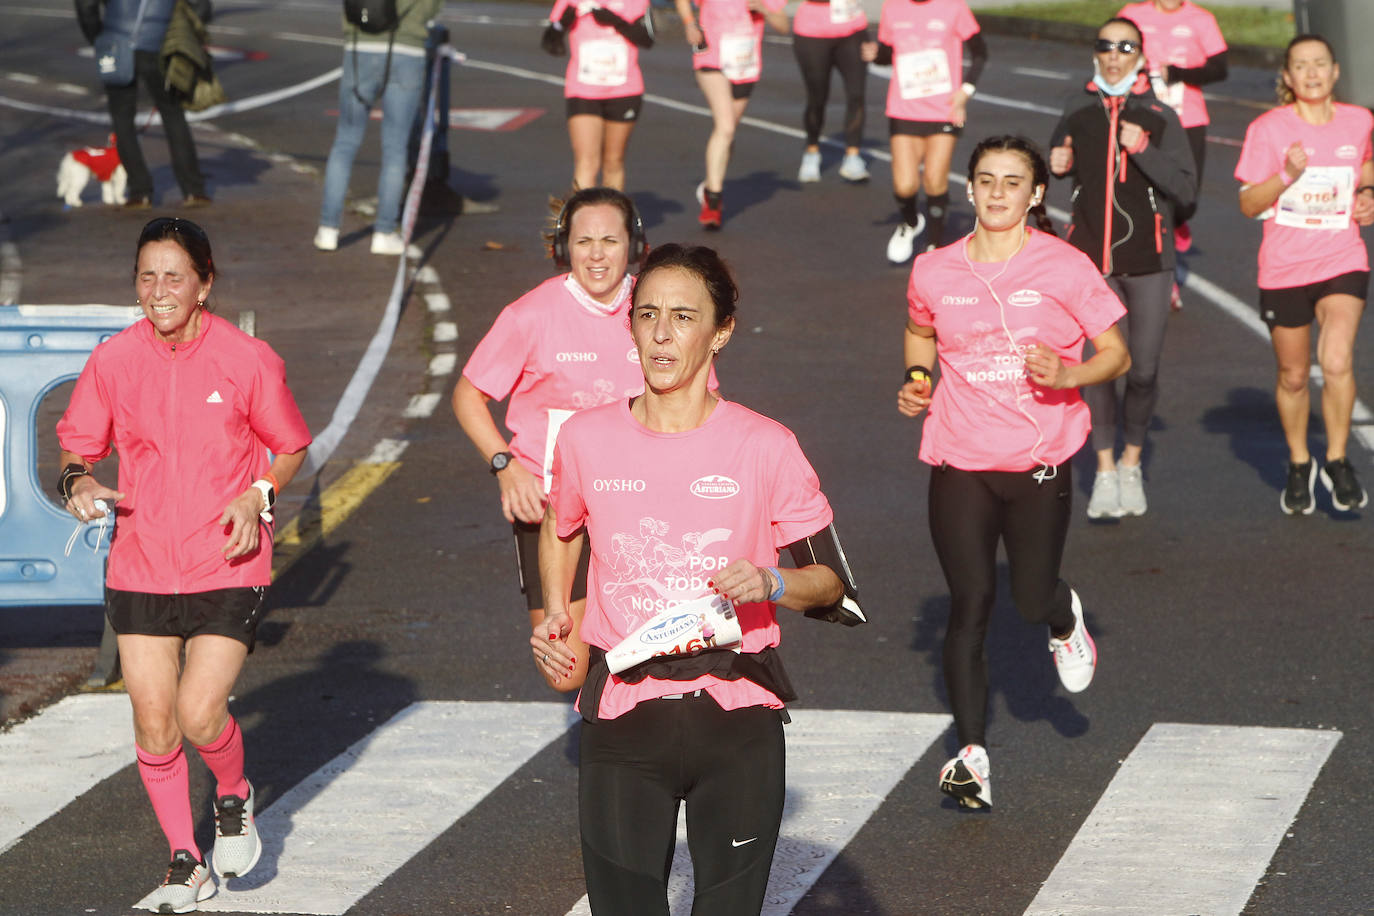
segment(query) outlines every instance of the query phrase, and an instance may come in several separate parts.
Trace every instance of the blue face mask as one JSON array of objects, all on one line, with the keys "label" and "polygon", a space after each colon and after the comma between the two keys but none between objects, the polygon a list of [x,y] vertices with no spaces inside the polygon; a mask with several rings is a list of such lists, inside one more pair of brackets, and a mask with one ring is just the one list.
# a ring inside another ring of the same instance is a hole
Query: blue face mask
[{"label": "blue face mask", "polygon": [[1109,83],[1102,74],[1097,59],[1094,57],[1094,64],[1095,74],[1093,82],[1103,93],[1109,96],[1123,96],[1129,93],[1136,81],[1144,62],[1139,62],[1133,70],[1116,83]]}]

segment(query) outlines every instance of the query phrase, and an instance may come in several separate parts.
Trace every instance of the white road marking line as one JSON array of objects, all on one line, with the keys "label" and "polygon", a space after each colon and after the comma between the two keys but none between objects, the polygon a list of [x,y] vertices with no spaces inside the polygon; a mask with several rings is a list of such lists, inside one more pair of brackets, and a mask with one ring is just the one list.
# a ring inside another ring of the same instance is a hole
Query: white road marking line
[{"label": "white road marking line", "polygon": [[125,694],[77,694],[65,698],[35,717],[0,735],[0,854],[15,844],[22,836],[64,808],[68,803],[135,760],[129,701]]},{"label": "white road marking line", "polygon": [[387,464],[397,461],[408,446],[408,441],[385,438],[377,442],[367,457],[363,459],[363,463],[374,464]]},{"label": "white road marking line", "polygon": [[1026,67],[1012,67],[1011,72],[1018,75],[1030,76],[1053,80],[1066,81],[1070,79],[1072,74],[1066,72]]},{"label": "white road marking line", "polygon": [[1148,915],[1164,913],[1240,914],[1321,769],[1342,735],[1336,731],[1171,724],[1155,724],[1130,754],[1031,905],[1025,916],[1068,916],[1103,913]]},{"label": "white road marking line", "polygon": [[[428,312],[435,313],[448,312],[451,308],[451,303],[446,294],[438,292],[423,294]],[[433,278],[421,278],[419,273],[416,277],[417,282],[428,282],[433,283],[437,278],[437,272]],[[421,272],[434,270],[430,267],[426,267]]]},{"label": "white road marking line", "polygon": [[439,321],[435,323],[433,330],[433,340],[437,342],[450,342],[456,340],[458,336],[458,329],[456,323],[449,321]]},{"label": "white road marking line", "polygon": [[[800,901],[918,759],[949,727],[953,719],[947,715],[861,711],[792,709],[793,723],[785,728],[787,744],[787,789],[782,826],[762,915],[785,916]],[[675,914],[689,913],[694,889],[686,840],[684,816],[680,814],[677,844],[669,887],[670,909]],[[585,896],[566,916],[591,916]]]},{"label": "white road marking line", "polygon": [[414,703],[291,789],[256,816],[263,843],[262,885],[253,887],[254,875],[222,885],[215,897],[200,904],[201,911],[341,915],[457,821],[548,744],[566,732],[577,714],[565,703],[537,703],[429,701]]},{"label": "white road marking line", "polygon": [[425,418],[431,416],[440,399],[441,395],[437,393],[426,393],[412,396],[403,412],[403,416],[407,418]]},{"label": "white road marking line", "polygon": [[5,75],[8,80],[28,85],[37,85],[40,81],[38,77],[30,74],[15,72],[10,72]]},{"label": "white road marking line", "polygon": [[455,371],[456,367],[457,355],[453,353],[442,353],[434,356],[431,360],[428,369],[429,376],[445,376],[450,375]]},{"label": "white road marking line", "polygon": [[414,278],[417,283],[430,285],[434,285],[438,283],[439,277],[437,271],[432,265],[425,265],[415,272]]}]

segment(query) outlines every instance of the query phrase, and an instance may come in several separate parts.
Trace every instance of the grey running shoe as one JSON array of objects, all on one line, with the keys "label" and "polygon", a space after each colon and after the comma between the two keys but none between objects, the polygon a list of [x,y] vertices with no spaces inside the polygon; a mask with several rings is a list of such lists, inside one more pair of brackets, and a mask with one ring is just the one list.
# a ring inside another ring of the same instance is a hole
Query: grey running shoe
[{"label": "grey running shoe", "polygon": [[1288,463],[1287,485],[1281,495],[1281,510],[1288,515],[1301,514],[1311,514],[1316,506],[1313,493],[1317,471],[1314,460],[1310,459],[1302,464]]},{"label": "grey running shoe", "polygon": [[215,873],[222,878],[245,876],[259,860],[262,848],[254,817],[255,796],[250,782],[248,795],[246,799],[231,795],[220,796],[214,801],[215,839],[212,860]]},{"label": "grey running shoe", "polygon": [[1120,480],[1117,471],[1098,471],[1095,477],[1087,510],[1088,517],[1092,519],[1119,518],[1122,513]]},{"label": "grey running shoe", "polygon": [[947,762],[941,770],[939,783],[941,791],[955,798],[962,808],[991,808],[990,765],[985,748],[979,745],[969,745],[960,750],[958,755]]},{"label": "grey running shoe", "polygon": [[820,167],[821,163],[821,156],[819,151],[804,151],[798,173],[797,180],[801,183],[812,183],[821,181]]},{"label": "grey running shoe", "polygon": [[860,153],[847,154],[843,158],[839,171],[839,175],[848,182],[857,183],[868,181],[870,177],[865,161]]},{"label": "grey running shoe", "polygon": [[1143,487],[1143,473],[1140,465],[1131,466],[1120,464],[1117,469],[1120,511],[1121,516],[1143,516],[1147,510],[1147,503]]},{"label": "grey running shoe", "polygon": [[1343,457],[1325,464],[1320,473],[1321,481],[1331,494],[1333,504],[1341,511],[1351,511],[1365,506],[1368,502],[1368,494],[1358,482],[1353,468],[1348,459]]},{"label": "grey running shoe", "polygon": [[174,853],[163,884],[133,907],[166,914],[195,912],[199,902],[212,897],[217,890],[205,863],[197,860],[188,850],[180,849]]}]

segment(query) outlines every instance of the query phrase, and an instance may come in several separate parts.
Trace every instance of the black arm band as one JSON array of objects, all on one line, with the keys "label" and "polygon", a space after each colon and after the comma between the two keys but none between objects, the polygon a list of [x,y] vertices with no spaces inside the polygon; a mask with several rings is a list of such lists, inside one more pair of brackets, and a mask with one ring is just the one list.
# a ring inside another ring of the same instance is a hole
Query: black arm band
[{"label": "black arm band", "polygon": [[893,64],[894,49],[892,45],[880,42],[878,48],[876,57],[873,63],[883,66],[889,66]]},{"label": "black arm band", "polygon": [[833,525],[792,544],[787,548],[797,568],[815,565],[823,565],[835,572],[843,585],[844,593],[840,600],[832,606],[813,608],[804,612],[806,617],[853,626],[868,622],[858,602],[857,588]]},{"label": "black arm band", "polygon": [[964,70],[962,82],[976,84],[982,73],[988,59],[988,50],[986,42],[981,32],[974,34],[964,43],[969,52],[970,59],[968,65]]},{"label": "black arm band", "polygon": [[1208,58],[1200,67],[1181,67],[1173,65],[1168,66],[1167,76],[1170,81],[1180,82],[1197,87],[1225,80],[1228,74],[1227,52],[1223,51]]},{"label": "black arm band", "polygon": [[82,464],[70,463],[61,470],[57,487],[57,493],[63,499],[64,503],[71,499],[71,486],[73,481],[82,476],[88,476],[90,472]]},{"label": "black arm band", "polygon": [[904,375],[903,384],[924,379],[928,384],[932,379],[932,375],[930,370],[926,367],[918,364],[907,368]]},{"label": "black arm band", "polygon": [[650,17],[647,15],[632,22],[627,21],[617,16],[618,21],[612,26],[629,41],[642,49],[651,49],[654,43],[654,39]]}]

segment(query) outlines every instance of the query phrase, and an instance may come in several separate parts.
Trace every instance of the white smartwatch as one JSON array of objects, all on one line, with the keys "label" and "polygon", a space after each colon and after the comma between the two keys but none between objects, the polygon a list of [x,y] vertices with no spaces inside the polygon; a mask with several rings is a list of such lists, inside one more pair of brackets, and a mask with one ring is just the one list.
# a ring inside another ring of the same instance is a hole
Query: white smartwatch
[{"label": "white smartwatch", "polygon": [[972,98],[976,92],[976,87],[973,83],[965,82],[960,86],[961,90],[966,96],[966,98]]},{"label": "white smartwatch", "polygon": [[271,511],[275,503],[275,490],[270,481],[263,479],[258,479],[252,483],[252,487],[257,489],[262,493],[264,504],[264,508],[260,511],[260,515],[263,520],[270,523],[273,519]]}]

